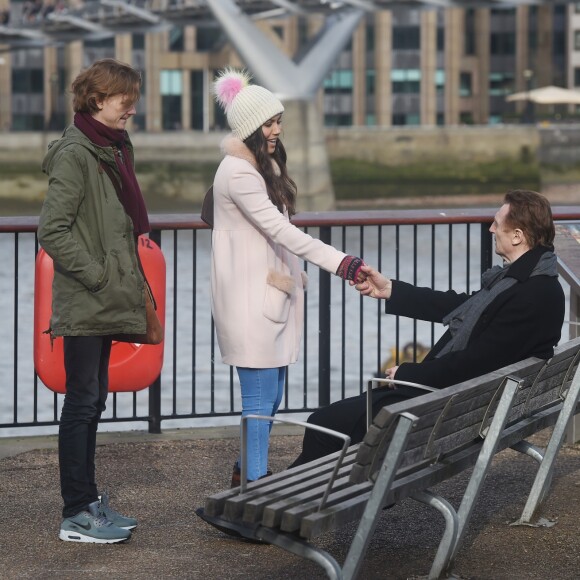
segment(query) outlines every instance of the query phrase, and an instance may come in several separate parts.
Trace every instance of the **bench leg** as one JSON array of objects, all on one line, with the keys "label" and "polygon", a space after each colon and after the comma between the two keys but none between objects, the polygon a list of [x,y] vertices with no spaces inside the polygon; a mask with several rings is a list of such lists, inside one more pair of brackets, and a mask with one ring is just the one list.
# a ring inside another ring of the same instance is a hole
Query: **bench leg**
[{"label": "bench leg", "polygon": [[[532,522],[535,513],[546,496],[550,486],[556,457],[563,443],[568,425],[574,415],[580,394],[580,371],[576,372],[559,414],[547,447],[540,461],[540,466],[520,519],[511,525],[537,525]],[[530,452],[532,446],[528,446],[526,453],[535,456]]]},{"label": "bench leg", "polygon": [[[512,446],[510,448],[528,456],[535,460],[541,466],[545,456],[545,450],[542,449],[524,440]],[[542,504],[551,486],[553,470],[547,477],[542,488],[539,492],[537,504],[533,510],[534,514],[538,506]],[[528,522],[523,522],[521,518],[513,522],[509,525],[528,525]],[[530,497],[534,492],[534,486],[532,486],[532,490],[530,493]],[[538,472],[536,475],[536,480],[538,477]]]},{"label": "bench leg", "polygon": [[459,528],[455,544],[447,569],[451,568],[456,557],[464,536],[474,507],[496,451],[500,436],[503,431],[519,385],[518,381],[510,377],[506,379],[505,387],[488,430],[470,479],[458,510]]},{"label": "bench leg", "polygon": [[355,579],[359,572],[367,549],[374,532],[386,498],[398,469],[407,440],[416,420],[413,416],[404,413],[399,417],[397,426],[387,453],[384,459],[366,506],[358,528],[344,563],[343,572],[343,579],[348,580]]},{"label": "bench leg", "polygon": [[451,504],[442,497],[435,494],[429,490],[414,493],[411,497],[415,500],[430,506],[436,509],[442,514],[445,519],[445,531],[440,543],[427,580],[435,580],[441,577],[444,572],[451,557],[456,543],[459,525],[459,519],[455,510]]},{"label": "bench leg", "polygon": [[304,541],[290,537],[286,535],[281,535],[270,529],[259,526],[255,533],[255,537],[277,546],[301,557],[312,561],[321,566],[325,571],[329,579],[334,580],[339,580],[343,578],[341,568],[337,561],[328,553],[309,544]]}]

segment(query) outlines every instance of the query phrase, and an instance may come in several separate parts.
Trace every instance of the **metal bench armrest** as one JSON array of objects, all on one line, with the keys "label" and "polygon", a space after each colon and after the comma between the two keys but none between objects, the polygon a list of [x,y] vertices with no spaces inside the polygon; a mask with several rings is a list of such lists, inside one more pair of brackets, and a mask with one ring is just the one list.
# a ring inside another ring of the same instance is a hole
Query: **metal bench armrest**
[{"label": "metal bench armrest", "polygon": [[343,461],[351,441],[349,436],[334,430],[306,422],[289,419],[281,419],[277,417],[254,415],[242,416],[241,444],[242,454],[242,461],[240,479],[240,493],[245,493],[247,485],[247,420],[252,419],[297,425],[307,428],[316,430],[323,433],[343,439],[343,445],[339,456],[336,462],[326,489],[320,504],[317,510],[322,510],[326,502]]},{"label": "metal bench armrest", "polygon": [[376,384],[385,385],[383,384],[410,386],[430,392],[440,390],[435,388],[420,384],[402,380],[382,378],[373,378],[368,381],[367,386],[367,395],[366,399],[367,405],[367,431],[372,423],[372,390]]}]

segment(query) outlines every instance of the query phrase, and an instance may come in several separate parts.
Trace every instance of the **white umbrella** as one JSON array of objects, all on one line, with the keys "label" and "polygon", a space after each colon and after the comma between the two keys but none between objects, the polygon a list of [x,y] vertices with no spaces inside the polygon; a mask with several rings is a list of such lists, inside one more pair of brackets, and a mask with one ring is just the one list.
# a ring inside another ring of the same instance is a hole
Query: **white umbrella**
[{"label": "white umbrella", "polygon": [[535,103],[542,104],[580,104],[580,91],[553,86],[547,86],[527,91],[515,93],[507,96],[505,101],[523,101],[528,100]]}]

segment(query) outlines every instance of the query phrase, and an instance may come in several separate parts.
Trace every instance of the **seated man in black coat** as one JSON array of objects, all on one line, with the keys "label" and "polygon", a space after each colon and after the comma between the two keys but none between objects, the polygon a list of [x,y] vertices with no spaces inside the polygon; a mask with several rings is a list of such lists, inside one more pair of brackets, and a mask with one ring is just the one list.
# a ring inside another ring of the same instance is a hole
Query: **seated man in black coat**
[{"label": "seated man in black coat", "polygon": [[[443,323],[448,329],[421,363],[406,363],[387,369],[386,377],[441,388],[481,375],[532,356],[549,359],[560,338],[565,308],[564,294],[557,276],[557,260],[553,250],[555,231],[550,205],[542,195],[532,191],[516,190],[507,193],[490,229],[495,236],[495,252],[503,258],[504,265],[491,268],[482,275],[482,289],[472,295],[417,287],[401,281],[387,279],[371,267],[362,267],[368,279],[355,287],[364,295],[386,300],[386,312],[428,321]],[[360,442],[366,431],[366,394],[336,402],[313,413],[307,421],[350,435],[352,443]],[[341,449],[341,440],[307,428],[304,436],[302,452],[293,465],[298,465]],[[373,393],[373,413],[377,413],[383,406],[423,394],[422,390],[407,386],[377,388]]]}]

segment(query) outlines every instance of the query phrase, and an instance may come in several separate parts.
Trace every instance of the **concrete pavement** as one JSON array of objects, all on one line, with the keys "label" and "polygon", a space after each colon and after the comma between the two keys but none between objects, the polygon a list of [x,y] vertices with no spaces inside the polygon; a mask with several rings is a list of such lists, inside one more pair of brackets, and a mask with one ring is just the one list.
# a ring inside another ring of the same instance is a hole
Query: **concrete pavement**
[{"label": "concrete pavement", "polygon": [[[99,485],[108,488],[114,507],[140,520],[131,540],[123,545],[72,544],[58,540],[61,504],[58,486],[58,460],[55,437],[0,439],[0,578],[66,579],[226,579],[233,578],[311,580],[326,577],[320,568],[278,548],[234,540],[201,521],[194,512],[208,494],[227,488],[238,444],[236,427],[218,427],[210,429],[175,430],[154,436],[141,432],[99,434],[97,465]],[[580,577],[580,445],[564,448],[557,462],[552,492],[541,515],[558,521],[552,528],[509,527],[508,523],[518,518],[535,475],[532,460],[508,450],[496,457],[455,567],[456,577],[475,579],[576,579]],[[373,539],[360,578],[367,580],[420,578],[428,572],[443,530],[442,516],[410,500],[384,512]],[[282,470],[298,453],[301,437],[293,428],[274,426],[270,464],[274,471]],[[343,562],[356,527],[352,526],[319,538],[317,544]],[[457,506],[469,475],[464,474],[436,488]],[[537,436],[540,444],[545,435]]]}]

